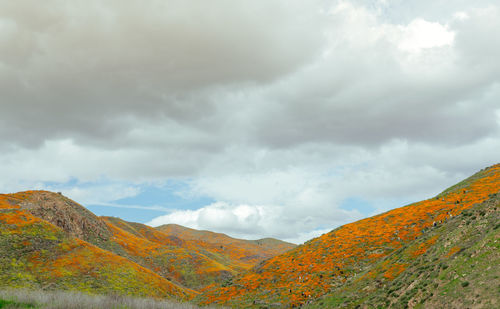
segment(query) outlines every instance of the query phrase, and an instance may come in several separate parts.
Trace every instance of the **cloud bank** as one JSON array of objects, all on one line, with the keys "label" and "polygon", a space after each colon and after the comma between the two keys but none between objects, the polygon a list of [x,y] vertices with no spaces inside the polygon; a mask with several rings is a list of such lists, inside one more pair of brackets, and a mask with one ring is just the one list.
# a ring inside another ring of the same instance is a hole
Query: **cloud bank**
[{"label": "cloud bank", "polygon": [[[274,236],[297,242],[363,216],[426,197],[485,166],[498,162],[500,143],[500,43],[492,37],[500,28],[500,6],[494,1],[407,1],[404,5],[396,1],[243,1],[216,0],[206,4],[198,1],[46,1],[42,7],[37,1],[0,1],[0,188],[4,192],[76,181],[67,191],[84,202],[107,203],[139,193],[139,186],[173,180],[189,181],[189,189],[178,193],[187,196],[207,196],[217,202],[194,209],[175,209],[149,223],[153,224],[176,223],[252,238]],[[371,205],[369,212],[345,204],[353,196]],[[78,186],[82,182],[99,184],[103,189]]]}]

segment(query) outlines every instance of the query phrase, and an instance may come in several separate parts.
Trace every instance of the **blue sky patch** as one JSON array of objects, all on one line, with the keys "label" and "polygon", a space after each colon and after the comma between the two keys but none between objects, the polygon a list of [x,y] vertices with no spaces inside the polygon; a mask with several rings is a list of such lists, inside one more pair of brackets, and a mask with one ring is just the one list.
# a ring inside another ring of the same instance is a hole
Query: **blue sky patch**
[{"label": "blue sky patch", "polygon": [[357,210],[364,216],[370,216],[376,209],[371,203],[363,199],[356,197],[349,197],[343,201],[340,207],[341,209],[348,210]]}]

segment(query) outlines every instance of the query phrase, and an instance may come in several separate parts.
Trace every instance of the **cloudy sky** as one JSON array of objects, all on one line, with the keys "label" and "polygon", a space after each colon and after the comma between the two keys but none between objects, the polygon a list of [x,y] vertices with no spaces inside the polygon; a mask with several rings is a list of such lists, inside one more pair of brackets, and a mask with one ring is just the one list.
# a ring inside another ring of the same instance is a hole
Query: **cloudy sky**
[{"label": "cloudy sky", "polygon": [[352,221],[434,195],[481,168],[500,162],[500,73],[500,3],[495,0],[356,0],[348,1],[306,0],[243,0],[55,1],[0,0],[0,193],[34,189],[61,191],[100,215],[110,215],[155,226],[171,222],[245,238],[276,237],[298,243]]}]

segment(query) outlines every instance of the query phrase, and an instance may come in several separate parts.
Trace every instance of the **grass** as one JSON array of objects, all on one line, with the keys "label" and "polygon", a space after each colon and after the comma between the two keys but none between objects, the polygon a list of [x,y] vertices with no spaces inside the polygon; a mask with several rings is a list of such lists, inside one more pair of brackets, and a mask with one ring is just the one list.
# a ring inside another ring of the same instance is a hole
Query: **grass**
[{"label": "grass", "polygon": [[0,299],[0,308],[8,309],[19,308],[35,308],[35,306],[33,304],[21,303],[13,301],[8,300]]},{"label": "grass", "polygon": [[0,291],[0,309],[23,308],[58,309],[94,309],[92,308],[126,309],[194,309],[198,307],[189,303],[183,303],[167,300],[161,300],[150,298],[140,298],[112,295],[92,295],[71,291],[48,291],[36,290],[14,289],[5,289]]}]

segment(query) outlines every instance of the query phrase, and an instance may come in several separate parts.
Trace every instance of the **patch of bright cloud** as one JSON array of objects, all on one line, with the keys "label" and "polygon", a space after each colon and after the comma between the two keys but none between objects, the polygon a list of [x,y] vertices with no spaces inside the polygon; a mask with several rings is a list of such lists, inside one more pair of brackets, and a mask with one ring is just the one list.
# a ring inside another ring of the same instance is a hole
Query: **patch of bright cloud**
[{"label": "patch of bright cloud", "polygon": [[454,42],[455,33],[449,30],[447,26],[436,22],[430,22],[419,18],[414,20],[407,26],[403,28],[403,37],[398,46],[400,49],[411,52],[417,52],[423,49],[446,46],[446,45],[450,45]]},{"label": "patch of bright cloud", "polygon": [[193,228],[229,232],[235,235],[251,235],[259,225],[266,224],[264,217],[271,215],[269,211],[270,207],[243,205],[233,205],[222,202],[217,202],[195,210],[178,210],[166,215],[158,217],[147,223],[148,225],[157,226],[164,224],[174,223]]},{"label": "patch of bright cloud", "polygon": [[466,12],[460,11],[459,12],[455,12],[453,15],[454,18],[460,20],[464,20],[469,18],[469,16]]}]

